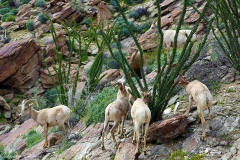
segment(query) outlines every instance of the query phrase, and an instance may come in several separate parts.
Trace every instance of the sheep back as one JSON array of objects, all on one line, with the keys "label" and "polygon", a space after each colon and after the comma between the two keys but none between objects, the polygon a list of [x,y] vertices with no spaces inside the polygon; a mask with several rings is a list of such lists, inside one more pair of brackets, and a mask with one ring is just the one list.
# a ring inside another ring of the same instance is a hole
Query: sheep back
[{"label": "sheep back", "polygon": [[117,121],[120,120],[122,116],[123,116],[127,113],[130,108],[130,104],[128,98],[126,97],[122,97],[117,99],[116,100],[108,105],[105,110],[105,117],[108,117],[108,121],[109,120]]},{"label": "sheep back", "polygon": [[141,98],[138,98],[133,104],[133,105],[131,109],[131,115],[135,121],[136,121],[141,124],[145,123],[150,121],[151,117],[151,112],[147,105],[144,102]]},{"label": "sheep back", "polygon": [[186,92],[190,95],[192,95],[193,99],[198,105],[203,106],[211,106],[212,104],[212,99],[213,99],[211,94],[209,90],[206,85],[202,83],[197,80],[195,80],[191,82],[190,81],[187,87],[186,88]]},{"label": "sheep back", "polygon": [[38,115],[37,120],[41,125],[45,125],[45,123],[48,123],[49,126],[55,126],[59,124],[57,123],[63,123],[67,121],[70,117],[72,113],[72,112],[69,107],[68,107],[64,105],[58,105],[58,106],[51,108],[43,109],[39,111],[38,110]]}]

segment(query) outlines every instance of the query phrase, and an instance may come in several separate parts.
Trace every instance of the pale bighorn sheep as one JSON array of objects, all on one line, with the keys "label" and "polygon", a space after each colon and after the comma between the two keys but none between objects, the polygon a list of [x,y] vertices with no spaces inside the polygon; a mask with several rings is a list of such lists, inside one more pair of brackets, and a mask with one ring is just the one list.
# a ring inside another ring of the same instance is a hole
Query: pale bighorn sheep
[{"label": "pale bighorn sheep", "polygon": [[[151,101],[151,93],[149,92],[142,92],[141,97],[142,98],[137,98],[133,105],[131,109],[131,115],[133,119],[134,128],[133,143],[136,141],[137,141],[137,146],[135,151],[135,155],[138,154],[139,149],[140,133],[139,134],[140,125],[142,125],[142,129],[144,136],[144,144],[143,151],[145,155],[146,153],[146,138],[149,125],[151,118],[151,112],[147,105],[147,103]],[[145,130],[144,127],[144,123],[145,125]]]},{"label": "pale bighorn sheep", "polygon": [[34,109],[33,108],[33,104],[34,102],[37,106],[38,107],[39,106],[38,102],[34,99],[29,99],[31,100],[23,100],[21,104],[21,111],[19,115],[21,117],[28,115],[33,119],[40,125],[42,126],[44,130],[44,134],[45,142],[43,146],[43,147],[47,147],[48,145],[48,141],[47,137],[48,133],[48,128],[54,126],[59,126],[60,130],[62,131],[62,135],[66,134],[66,130],[65,127],[70,130],[69,121],[70,116],[71,118],[72,112],[67,106],[63,105],[59,105],[55,107],[51,108],[48,108],[37,111]]},{"label": "pale bighorn sheep", "polygon": [[[176,30],[162,30],[163,34],[163,44],[167,49],[167,60],[169,63],[170,59],[170,50],[172,46],[173,48],[174,43],[174,39],[176,32]],[[192,31],[190,30],[179,30],[179,33],[177,39],[177,47],[182,47],[186,41],[188,37]],[[146,30],[147,34],[157,33],[158,34],[162,34],[160,33],[159,33],[158,28],[156,22],[157,19],[155,19],[151,25],[150,29],[147,32]],[[197,35],[194,33],[191,39],[191,41],[197,40]]]},{"label": "pale bighorn sheep", "polygon": [[112,120],[114,121],[114,124],[111,130],[110,129],[111,136],[114,142],[116,147],[118,147],[118,145],[115,138],[114,133],[117,127],[118,127],[121,121],[121,129],[118,129],[122,137],[123,135],[124,120],[126,119],[126,118],[131,105],[128,98],[128,94],[125,88],[125,83],[127,83],[123,81],[122,83],[118,82],[117,83],[119,89],[121,93],[118,95],[116,100],[108,105],[105,110],[105,116],[104,127],[102,133],[102,149],[105,149],[104,142],[104,136],[107,135],[108,125],[109,121]]},{"label": "pale bighorn sheep", "polygon": [[[132,96],[130,92],[131,90],[131,88],[127,86],[125,86],[125,88],[127,92],[127,96],[129,100],[129,102],[132,102],[132,104],[135,100],[133,96]],[[117,83],[125,84],[126,83],[125,74],[122,78],[117,81]],[[119,97],[122,92],[121,90],[118,90],[117,97]]]},{"label": "pale bighorn sheep", "polygon": [[209,124],[209,128],[212,129],[212,117],[213,119],[212,112],[212,103],[213,99],[211,94],[209,90],[206,85],[202,83],[197,80],[191,81],[192,82],[187,81],[185,77],[181,74],[175,79],[175,83],[179,84],[185,89],[189,96],[189,104],[187,109],[185,113],[186,116],[188,117],[190,109],[190,108],[192,105],[192,101],[195,101],[197,106],[198,115],[201,121],[202,125],[202,133],[201,140],[204,140],[205,136],[205,127],[206,125],[203,113],[204,109],[207,107],[209,111],[209,120],[210,118]]}]

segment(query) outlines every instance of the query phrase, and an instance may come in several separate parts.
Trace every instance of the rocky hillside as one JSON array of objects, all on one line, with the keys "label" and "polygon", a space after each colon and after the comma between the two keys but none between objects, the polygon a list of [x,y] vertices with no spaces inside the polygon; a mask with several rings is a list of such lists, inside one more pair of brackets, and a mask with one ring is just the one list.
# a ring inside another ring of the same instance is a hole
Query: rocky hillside
[{"label": "rocky hillside", "polygon": [[[84,0],[80,2],[51,0],[45,2],[44,6],[35,7],[37,0],[33,0],[26,4],[19,4],[18,11],[15,16],[15,21],[1,22],[0,33],[0,99],[0,113],[4,119],[0,124],[0,159],[8,158],[13,159],[107,159],[168,159],[174,153],[182,156],[186,159],[203,157],[208,160],[215,159],[237,159],[240,155],[239,137],[240,131],[239,109],[240,99],[239,95],[240,83],[239,74],[233,69],[224,56],[218,57],[212,54],[220,49],[207,44],[198,60],[186,74],[191,79],[197,78],[208,86],[214,95],[213,118],[213,130],[208,130],[208,112],[204,113],[207,125],[206,129],[207,135],[205,141],[200,141],[201,123],[197,123],[197,115],[196,106],[192,109],[188,119],[182,116],[188,103],[187,96],[183,90],[171,99],[165,112],[163,121],[159,122],[161,127],[158,136],[148,137],[147,150],[147,156],[142,153],[137,157],[134,156],[135,146],[132,142],[133,127],[129,120],[126,121],[124,138],[117,137],[117,141],[121,143],[117,149],[115,148],[109,135],[105,142],[106,150],[101,150],[101,141],[100,134],[103,128],[102,123],[86,127],[85,122],[81,121],[72,124],[72,131],[59,144],[55,144],[59,137],[57,128],[51,130],[49,138],[51,143],[49,148],[42,148],[44,142],[41,138],[42,127],[31,119],[26,120],[23,124],[15,124],[19,109],[17,105],[25,98],[40,97],[49,89],[54,87],[51,77],[43,62],[48,62],[51,73],[55,74],[51,62],[56,57],[54,41],[50,32],[50,22],[42,23],[39,14],[44,12],[50,17],[57,32],[57,43],[59,50],[63,51],[65,57],[70,56],[67,38],[67,34],[61,21],[66,20],[73,20],[78,24],[83,32],[88,30],[88,25],[82,22],[91,17],[97,22],[103,18],[105,24],[111,27],[119,15],[115,5],[98,0]],[[158,43],[154,43],[157,36],[144,34],[158,13],[155,0],[148,0],[140,4],[125,6],[129,21],[140,28],[136,34],[143,49],[148,50],[154,49]],[[183,8],[182,0],[161,0],[162,15],[161,24],[162,29],[175,28]],[[87,74],[98,51],[96,44],[90,44],[87,53],[87,57],[84,61],[78,79],[78,86],[79,90],[84,86],[87,79]],[[102,72],[106,75],[100,83],[108,84],[120,77],[120,69],[108,68]],[[189,6],[184,19],[184,28],[191,28],[200,16]],[[123,50],[128,51],[133,45],[133,39],[125,36],[121,42]],[[196,34],[200,36],[205,34],[207,25],[203,20],[199,26]],[[75,75],[77,68],[76,61],[77,57],[72,57],[71,78]],[[205,3],[205,0],[194,0],[194,4],[201,11]],[[33,146],[29,146],[26,137],[30,137],[33,129],[35,138]],[[156,73],[152,71],[146,75],[148,82],[155,78]],[[26,26],[28,20],[33,20],[34,30],[30,31]],[[205,14],[206,17],[212,17],[209,9]],[[143,13],[140,17],[136,17],[136,11]],[[210,34],[209,42],[216,43]],[[167,128],[173,132],[166,133]],[[176,137],[173,133],[179,133]],[[106,57],[110,56],[107,51]]]}]

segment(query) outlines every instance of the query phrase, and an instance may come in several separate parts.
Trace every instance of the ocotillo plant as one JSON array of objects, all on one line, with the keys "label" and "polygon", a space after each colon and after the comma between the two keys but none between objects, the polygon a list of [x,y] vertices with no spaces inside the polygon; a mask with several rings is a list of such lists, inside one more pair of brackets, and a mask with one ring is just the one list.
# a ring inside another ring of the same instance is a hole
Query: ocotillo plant
[{"label": "ocotillo plant", "polygon": [[[211,6],[212,11],[213,11],[216,22],[216,27],[212,27],[212,29],[214,36],[218,42],[225,55],[232,66],[234,68],[239,71],[240,71],[240,43],[239,39],[240,33],[240,19],[238,10],[240,6],[240,0],[214,0],[214,2]],[[223,27],[227,31],[225,32],[223,31]]]},{"label": "ocotillo plant", "polygon": [[[190,41],[193,35],[196,31],[200,23],[204,18],[204,14],[210,3],[210,0],[207,1],[204,7],[199,16],[199,18],[195,24],[182,49],[181,54],[178,58],[176,55],[178,34],[182,24],[183,24],[186,11],[188,5],[187,0],[183,1],[184,6],[177,26],[171,58],[169,63],[167,65],[166,56],[161,54],[163,47],[163,34],[160,34],[160,42],[158,46],[157,65],[158,63],[156,70],[157,74],[152,86],[151,86],[153,94],[152,100],[149,104],[152,114],[152,122],[157,120],[162,119],[162,114],[166,107],[169,100],[173,95],[175,86],[174,79],[177,77],[181,70],[187,70],[196,60],[207,39],[210,30],[209,26],[207,30],[203,39],[198,41],[198,46],[194,54],[192,50],[194,42]],[[140,54],[140,59],[139,63],[141,74],[142,80],[134,73],[132,68],[125,57],[123,56],[120,41],[122,35],[116,35],[114,31],[110,31],[109,33],[102,32],[103,38],[107,45],[112,56],[115,58],[112,50],[111,43],[116,43],[120,54],[121,54],[121,59],[115,59],[120,65],[126,77],[127,83],[131,88],[134,98],[140,97],[140,93],[139,93],[129,72],[130,70],[133,74],[133,77],[135,77],[137,84],[141,90],[149,90],[151,84],[147,84],[142,65],[143,51],[128,22],[123,10],[120,6],[119,2],[115,1],[118,6],[120,13],[123,18],[134,41]],[[160,4],[159,0],[157,0],[156,5],[158,9],[158,29],[159,33],[163,33],[160,26],[161,22],[161,11]],[[172,67],[174,63],[174,60],[177,61],[176,66]],[[163,57],[166,60],[162,63],[160,62]],[[211,25],[212,21],[211,19],[208,24]]]},{"label": "ocotillo plant", "polygon": [[[91,37],[84,37],[78,29],[75,23],[69,22],[62,23],[67,34],[67,40],[70,51],[69,57],[64,57],[63,51],[59,50],[57,42],[57,36],[56,31],[51,20],[50,19],[51,28],[51,32],[55,45],[54,50],[56,54],[56,59],[53,59],[52,64],[54,70],[57,75],[57,81],[55,81],[53,76],[50,71],[46,62],[44,61],[45,66],[48,72],[52,79],[54,86],[57,90],[58,96],[61,104],[68,105],[71,107],[74,105],[76,100],[75,97],[79,74],[82,64],[84,55],[87,55],[87,51],[91,43],[94,42],[97,44],[98,50],[98,54],[93,64],[90,69],[88,79],[83,90],[81,96],[80,94],[80,99],[85,99],[87,95],[85,94],[93,92],[101,78],[100,75],[102,71],[103,57],[104,42],[99,42],[95,35],[97,35],[96,31],[97,29],[93,26],[89,27],[89,32],[93,33]],[[70,76],[71,68],[72,64],[71,63],[71,59],[74,54],[78,57],[77,70],[73,81]],[[72,92],[69,98],[68,94],[70,90]],[[63,62],[65,65],[64,67]],[[77,45],[77,50],[76,48]]]}]

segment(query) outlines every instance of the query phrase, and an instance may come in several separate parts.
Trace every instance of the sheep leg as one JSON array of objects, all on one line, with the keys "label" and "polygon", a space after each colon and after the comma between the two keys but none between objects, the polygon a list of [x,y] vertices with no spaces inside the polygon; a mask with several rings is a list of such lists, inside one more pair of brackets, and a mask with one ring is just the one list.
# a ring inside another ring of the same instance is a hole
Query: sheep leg
[{"label": "sheep leg", "polygon": [[139,132],[140,124],[139,124],[135,122],[134,128],[136,136],[137,146],[136,145],[135,155],[137,155],[139,150],[139,145],[140,137]]},{"label": "sheep leg", "polygon": [[45,149],[48,145],[48,141],[47,137],[48,131],[48,127],[46,123],[43,127],[44,131],[44,134],[45,142],[43,146]]},{"label": "sheep leg", "polygon": [[135,123],[134,118],[133,120],[134,130],[133,139],[132,143],[136,143],[136,136]]},{"label": "sheep leg", "polygon": [[122,116],[121,129],[120,134],[122,139],[124,137],[123,130],[124,126],[125,116]]},{"label": "sheep leg", "polygon": [[106,132],[107,135],[108,123],[107,117],[105,117],[104,126],[102,133],[102,150],[106,149],[105,148],[104,143],[104,137]]},{"label": "sheep leg", "polygon": [[205,124],[206,126],[205,121],[203,114],[203,112],[202,108],[198,107],[198,115],[201,120],[202,126],[202,136],[199,138],[203,141],[205,137]]},{"label": "sheep leg", "polygon": [[137,142],[136,141],[136,135],[135,126],[135,122],[133,118],[134,131],[132,144],[133,143]]},{"label": "sheep leg", "polygon": [[144,124],[142,124],[142,135],[144,135],[144,129],[145,131],[144,127]]},{"label": "sheep leg", "polygon": [[62,133],[62,135],[63,137],[66,133],[65,126],[64,122],[63,124],[59,124],[59,127]]},{"label": "sheep leg", "polygon": [[209,129],[212,129],[212,118],[213,120],[212,111],[212,106],[210,106],[208,107],[209,111]]},{"label": "sheep leg", "polygon": [[69,125],[69,121],[68,121],[64,123],[66,128],[67,128],[68,131],[72,130],[71,129]]},{"label": "sheep leg", "polygon": [[146,123],[145,126],[144,139],[144,147],[143,150],[145,156],[146,154],[146,138],[149,125],[149,123]]},{"label": "sheep leg", "polygon": [[116,148],[118,148],[118,146],[115,138],[114,133],[120,122],[119,121],[115,121],[117,122],[114,122],[114,125],[110,131],[111,135],[112,138],[115,144]]},{"label": "sheep leg", "polygon": [[192,97],[193,96],[189,95],[189,104],[184,115],[187,117],[189,116],[190,107],[192,106]]}]

